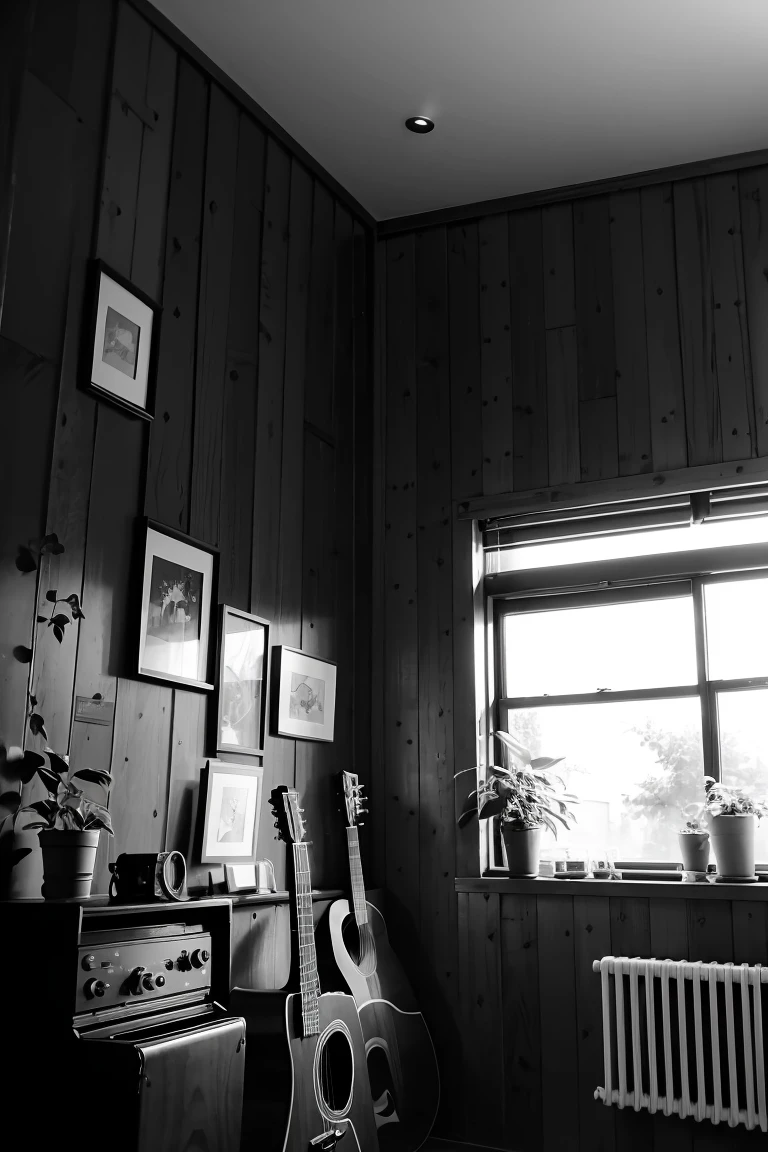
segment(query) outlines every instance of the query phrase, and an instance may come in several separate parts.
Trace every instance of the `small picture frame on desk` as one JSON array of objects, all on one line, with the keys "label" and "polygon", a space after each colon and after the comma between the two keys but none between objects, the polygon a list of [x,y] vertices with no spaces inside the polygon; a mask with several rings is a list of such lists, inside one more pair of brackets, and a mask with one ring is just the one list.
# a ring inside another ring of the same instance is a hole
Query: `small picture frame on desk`
[{"label": "small picture frame on desk", "polygon": [[99,399],[107,401],[133,416],[151,421],[154,417],[155,383],[161,309],[152,299],[100,260],[93,260],[89,271],[90,323],[83,336],[82,387]]}]

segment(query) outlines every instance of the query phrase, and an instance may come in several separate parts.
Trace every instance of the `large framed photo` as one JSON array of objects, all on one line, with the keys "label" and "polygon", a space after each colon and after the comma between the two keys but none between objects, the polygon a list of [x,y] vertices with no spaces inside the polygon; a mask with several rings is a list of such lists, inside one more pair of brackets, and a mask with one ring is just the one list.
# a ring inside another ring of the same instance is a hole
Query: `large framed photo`
[{"label": "large framed photo", "polygon": [[141,676],[205,690],[213,690],[211,674],[211,623],[212,605],[216,603],[218,552],[213,548],[148,519],[145,523],[144,557],[139,632],[138,672]]},{"label": "large framed photo", "polygon": [[269,621],[226,605],[220,607],[218,655],[217,696],[215,746],[216,752],[232,752],[263,755],[264,745],[267,699],[269,645]]},{"label": "large framed photo", "polygon": [[153,301],[101,261],[93,261],[91,268],[91,324],[85,348],[87,378],[86,389],[101,398],[107,400],[134,415],[151,421],[154,411],[154,387],[161,308]]},{"label": "large framed photo", "polygon": [[275,670],[274,677],[273,724],[278,735],[333,742],[336,686],[336,663],[310,656],[287,646],[276,646],[273,652]]},{"label": "large framed photo", "polygon": [[235,765],[211,759],[201,774],[199,809],[204,812],[201,840],[201,863],[247,863],[255,861],[255,856],[261,804],[263,768]]}]

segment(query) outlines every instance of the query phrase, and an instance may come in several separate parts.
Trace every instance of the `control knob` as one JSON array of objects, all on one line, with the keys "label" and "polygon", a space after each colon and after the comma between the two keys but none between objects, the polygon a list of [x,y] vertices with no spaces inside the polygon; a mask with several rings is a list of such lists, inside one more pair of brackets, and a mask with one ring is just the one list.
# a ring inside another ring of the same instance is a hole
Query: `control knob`
[{"label": "control knob", "polygon": [[[145,980],[149,979],[151,981],[151,974],[142,966],[137,966],[132,971],[128,979],[128,990],[133,995],[141,995],[146,987]],[[153,987],[150,983],[149,988]]]},{"label": "control knob", "polygon": [[155,987],[155,978],[151,972],[145,972],[141,979],[141,983],[144,990],[149,991],[153,990]]},{"label": "control knob", "polygon": [[192,966],[196,968],[201,968],[207,963],[210,957],[210,953],[205,949],[195,949],[192,954],[191,961]]},{"label": "control knob", "polygon": [[106,990],[111,986],[100,979],[91,978],[87,981],[84,989],[86,997],[91,998],[104,996]]}]

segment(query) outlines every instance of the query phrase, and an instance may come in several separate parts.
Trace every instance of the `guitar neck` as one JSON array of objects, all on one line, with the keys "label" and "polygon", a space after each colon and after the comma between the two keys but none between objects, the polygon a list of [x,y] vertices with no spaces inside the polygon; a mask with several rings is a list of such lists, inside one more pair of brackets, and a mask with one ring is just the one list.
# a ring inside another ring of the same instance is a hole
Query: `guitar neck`
[{"label": "guitar neck", "polygon": [[346,828],[354,912],[357,925],[360,926],[368,922],[368,917],[359,841],[358,829],[355,825]]},{"label": "guitar neck", "polygon": [[302,1033],[307,1036],[319,1033],[319,983],[314,933],[311,881],[307,843],[294,843],[293,848],[293,864],[294,878],[293,905],[296,924],[299,985],[302,1001]]}]

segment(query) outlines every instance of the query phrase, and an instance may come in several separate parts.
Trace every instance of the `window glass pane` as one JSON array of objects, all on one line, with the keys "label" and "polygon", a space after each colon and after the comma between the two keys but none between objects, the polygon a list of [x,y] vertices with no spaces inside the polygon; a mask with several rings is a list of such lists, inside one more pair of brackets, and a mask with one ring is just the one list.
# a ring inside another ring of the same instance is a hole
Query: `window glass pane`
[{"label": "window glass pane", "polygon": [[[718,711],[720,727],[721,774],[723,783],[741,787],[756,800],[768,801],[768,689],[718,693]],[[756,836],[756,861],[768,864],[768,818],[759,821]]]},{"label": "window glass pane", "polygon": [[544,612],[524,612],[505,617],[506,673],[504,695],[508,697],[533,696],[693,684],[697,682],[694,623],[692,598],[687,596],[670,599],[619,603]]},{"label": "window glass pane", "polygon": [[[560,830],[557,841],[546,831],[541,844],[550,853],[568,848],[571,856],[601,855],[611,850],[615,859],[679,861],[677,833],[684,822],[682,808],[703,798],[703,764],[699,699],[684,699],[585,704],[510,711],[508,729],[536,756],[565,756],[565,761],[554,769],[581,801],[576,808],[577,822],[570,831]],[[496,757],[502,755],[496,741]]]},{"label": "window glass pane", "polygon": [[768,577],[705,585],[705,598],[710,679],[728,679],[768,675]]}]

